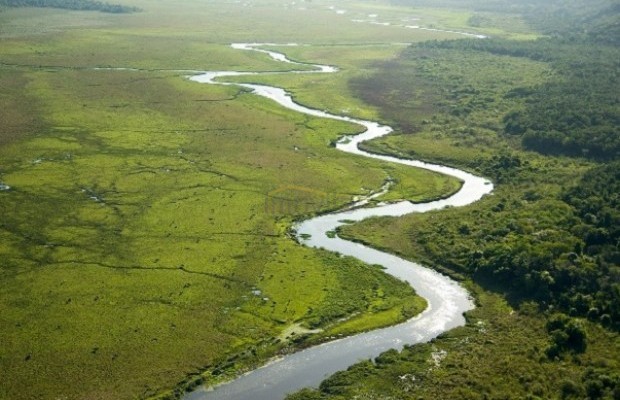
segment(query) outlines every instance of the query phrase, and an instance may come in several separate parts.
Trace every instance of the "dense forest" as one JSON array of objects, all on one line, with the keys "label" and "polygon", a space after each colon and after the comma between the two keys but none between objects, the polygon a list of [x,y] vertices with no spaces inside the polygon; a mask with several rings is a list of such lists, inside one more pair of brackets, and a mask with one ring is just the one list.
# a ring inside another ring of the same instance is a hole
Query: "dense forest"
[{"label": "dense forest", "polygon": [[526,104],[524,108],[505,115],[505,134],[520,136],[524,147],[546,154],[561,154],[599,159],[614,159],[620,156],[620,83],[618,75],[620,68],[620,52],[616,46],[592,43],[597,39],[587,38],[564,39],[560,38],[548,38],[530,42],[499,40],[439,42],[426,44],[427,46],[485,52],[516,57],[522,57],[552,63],[558,77],[538,87],[515,88],[506,95],[525,98]]},{"label": "dense forest", "polygon": [[[535,41],[484,40],[431,43],[427,46],[478,51],[533,59],[552,63],[558,78],[537,87],[516,88],[508,95],[524,97],[527,101],[524,108],[505,115],[505,133],[521,137],[524,147],[546,154],[560,154],[610,160],[620,156],[620,83],[618,75],[620,68],[620,20],[620,2],[609,0],[584,1],[580,0],[539,2],[527,0],[514,1],[498,0],[486,2],[473,1],[443,2],[445,6],[491,12],[509,12],[520,16],[534,28],[548,36]],[[476,26],[481,14],[474,14],[470,19],[470,25]],[[408,4],[408,0],[396,0]]]},{"label": "dense forest", "polygon": [[500,0],[481,2],[476,0],[435,2],[424,0],[413,2],[409,0],[394,0],[395,3],[416,6],[442,6],[452,9],[463,9],[480,11],[470,16],[470,25],[476,28],[484,18],[484,12],[496,12],[512,14],[523,18],[530,26],[547,36],[536,41],[484,40],[463,40],[429,43],[425,46],[483,52],[529,58],[551,63],[556,71],[557,78],[537,87],[517,88],[507,95],[524,97],[526,106],[505,115],[505,133],[520,137],[524,147],[546,154],[560,154],[606,160],[616,159],[620,154],[620,83],[618,75],[620,68],[620,20],[620,3],[613,0],[586,1],[582,0],[553,0],[542,2],[527,0],[512,1]]},{"label": "dense forest", "polygon": [[[382,64],[382,73],[350,82],[362,99],[381,108],[384,118],[397,126],[400,133],[364,146],[367,150],[440,161],[469,168],[492,179],[497,184],[495,193],[472,207],[393,219],[377,219],[342,229],[340,235],[415,259],[484,288],[475,290],[479,308],[468,314],[468,324],[428,344],[387,352],[374,360],[361,363],[324,381],[319,390],[305,390],[290,399],[402,398],[507,398],[620,399],[620,377],[617,366],[617,333],[620,328],[620,100],[620,53],[617,48],[620,17],[618,2],[549,1],[542,4],[532,1],[507,2],[502,0],[483,2],[473,1],[452,2],[454,6],[488,12],[507,11],[520,15],[545,36],[531,42],[500,39],[429,42],[410,46],[399,58]],[[432,4],[423,0],[414,6]]]},{"label": "dense forest", "polygon": [[[476,280],[494,286],[498,285],[513,295],[522,298],[533,299],[546,307],[555,307],[570,315],[586,317],[612,329],[620,329],[620,253],[618,247],[620,236],[620,206],[618,196],[620,192],[620,162],[616,162],[597,167],[587,172],[578,184],[562,192],[558,197],[546,199],[546,215],[542,214],[533,226],[531,211],[527,206],[498,202],[493,209],[495,224],[482,224],[475,229],[466,223],[459,225],[458,234],[462,237],[472,235],[464,241],[476,243],[471,249],[460,248],[450,257],[453,266],[471,272]],[[542,196],[534,192],[528,192],[523,196],[531,202]],[[517,158],[512,164],[505,163],[503,168],[522,168]]]},{"label": "dense forest", "polygon": [[96,0],[0,0],[0,7],[44,7],[77,10],[100,11],[110,13],[128,13],[140,11],[140,8],[116,4],[112,4]]},{"label": "dense forest", "polygon": [[[554,220],[556,234],[544,238],[519,235],[527,232],[518,215],[510,214],[511,220],[502,236],[515,232],[515,239],[508,244],[497,241],[484,244],[477,249],[455,257],[454,263],[474,272],[477,277],[503,283],[513,291],[559,307],[569,313],[599,320],[605,325],[618,329],[620,321],[620,259],[619,244],[620,208],[618,202],[619,163],[615,161],[595,168],[585,174],[580,183],[558,195],[558,200],[569,206],[562,221]],[[450,51],[480,52],[542,61],[553,66],[554,77],[540,86],[511,88],[504,96],[517,99],[524,107],[505,113],[502,118],[504,126],[500,134],[519,137],[523,148],[550,155],[565,155],[603,161],[617,160],[620,155],[620,83],[618,79],[620,68],[620,51],[614,46],[599,42],[598,36],[604,32],[597,31],[595,36],[586,34],[565,39],[562,35],[529,42],[501,40],[433,42],[419,46]],[[518,157],[508,158],[504,157],[477,167],[497,181],[525,168]],[[486,105],[469,105],[452,109],[466,114]],[[614,42],[615,31],[611,29],[603,35]],[[574,25],[588,31],[573,18]],[[587,20],[594,25],[601,26],[592,20]],[[481,229],[480,235],[489,234]]]},{"label": "dense forest", "polygon": [[[620,50],[585,33],[567,40],[561,35],[530,41],[519,41],[498,39],[431,42],[414,45],[402,54],[400,61],[386,64],[389,73],[371,80],[359,80],[351,82],[365,100],[381,107],[386,118],[395,121],[401,130],[414,133],[430,122],[412,120],[411,115],[423,111],[416,105],[408,106],[407,96],[411,96],[410,84],[432,97],[434,120],[439,121],[450,135],[460,132],[463,144],[478,146],[488,143],[507,143],[511,149],[487,158],[477,157],[468,162],[469,167],[510,188],[507,195],[492,207],[493,214],[480,223],[473,220],[479,216],[468,215],[457,232],[417,231],[417,240],[434,261],[472,276],[480,282],[500,286],[512,296],[533,299],[547,307],[556,307],[570,315],[587,317],[615,330],[620,329],[620,208],[618,203],[620,155]],[[532,60],[551,67],[544,82],[517,86],[504,83],[499,76],[495,83],[485,86],[480,79],[458,75],[468,60],[480,60],[480,68],[493,60],[508,58],[510,64],[523,60]],[[521,150],[532,150],[545,155],[562,155],[601,163],[572,186],[563,184],[557,193],[542,193],[534,184],[546,185],[543,169],[531,162]],[[572,15],[572,21],[579,31],[587,32],[590,26],[601,26],[594,18],[585,27],[580,16]],[[539,202],[546,209],[532,225],[532,204]],[[481,115],[491,115],[497,123],[482,120]],[[613,39],[615,30],[610,28],[604,35]],[[606,8],[597,14],[608,20]],[[513,195],[522,191],[521,199],[513,199]],[[374,151],[383,151],[381,146],[375,146]]]},{"label": "dense forest", "polygon": [[[488,40],[464,40],[426,43],[419,46],[450,51],[479,52],[530,59],[547,63],[552,67],[553,77],[543,84],[513,88],[503,96],[514,98],[522,107],[505,113],[502,118],[505,127],[498,134],[519,137],[523,148],[550,155],[564,155],[611,162],[588,171],[577,185],[564,190],[554,199],[567,205],[563,217],[552,221],[555,231],[543,236],[529,236],[525,216],[512,212],[501,236],[515,238],[508,241],[489,241],[481,237],[477,239],[478,247],[464,253],[455,264],[463,266],[480,278],[502,283],[512,291],[546,304],[553,304],[569,314],[587,316],[617,330],[620,326],[620,239],[619,170],[620,142],[620,50],[613,43],[617,43],[620,5],[600,0],[598,6],[579,7],[577,0],[560,9],[556,1],[534,7],[530,4],[525,16],[533,24],[554,35],[534,41]],[[525,178],[527,168],[517,156],[509,157],[503,156],[477,166],[480,171],[500,181],[513,173],[512,179]],[[467,113],[489,105],[471,102],[457,111]],[[498,204],[497,213],[504,211],[503,204]],[[479,235],[489,235],[483,230],[478,230]]]}]

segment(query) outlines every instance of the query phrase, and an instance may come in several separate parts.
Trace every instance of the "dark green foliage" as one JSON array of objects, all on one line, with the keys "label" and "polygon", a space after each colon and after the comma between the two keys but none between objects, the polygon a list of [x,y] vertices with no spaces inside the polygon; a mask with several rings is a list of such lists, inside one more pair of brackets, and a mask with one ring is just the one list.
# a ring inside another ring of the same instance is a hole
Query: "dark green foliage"
[{"label": "dark green foliage", "polygon": [[581,223],[573,228],[573,231],[581,236],[584,242],[586,254],[593,256],[600,256],[602,262],[613,264],[620,264],[620,250],[617,245],[620,238],[620,162],[614,162],[594,169],[585,174],[580,184],[566,191],[563,196],[564,201],[573,206],[581,219]]},{"label": "dark green foliage", "polygon": [[0,6],[13,7],[44,7],[77,10],[81,10],[98,11],[110,13],[130,13],[140,11],[140,8],[127,6],[116,4],[112,4],[96,0],[0,0]]},{"label": "dark green foliage", "polygon": [[554,155],[561,154],[598,159],[613,159],[620,156],[620,83],[618,76],[620,69],[620,51],[614,46],[604,46],[587,37],[571,40],[556,38],[541,39],[531,42],[523,42],[504,40],[475,40],[426,43],[424,47],[484,52],[493,54],[527,58],[551,63],[559,76],[537,87],[515,88],[507,93],[507,97],[521,99],[525,102],[525,108],[507,113],[503,118],[506,134],[521,136],[524,147],[543,153]]},{"label": "dark green foliage", "polygon": [[[568,312],[604,322],[618,328],[620,304],[620,270],[618,266],[618,215],[617,192],[606,198],[604,189],[597,203],[587,204],[587,188],[598,184],[607,185],[612,192],[618,181],[613,165],[595,169],[586,175],[579,186],[570,189],[564,196],[570,200],[569,204],[577,204],[583,207],[575,212],[558,202],[548,203],[548,207],[554,207],[565,215],[562,219],[552,218],[552,225],[532,235],[526,235],[501,242],[489,241],[476,250],[468,251],[469,255],[463,255],[467,266],[480,280],[504,284],[507,289],[538,300],[556,304]],[[528,215],[513,207],[505,220],[506,233],[526,233]],[[596,175],[599,180],[589,180],[591,175]],[[590,208],[595,208],[593,213],[589,213]]]},{"label": "dark green foliage", "polygon": [[[553,304],[571,314],[586,317],[618,330],[620,319],[620,276],[618,243],[620,239],[620,208],[618,203],[620,163],[615,162],[589,171],[577,185],[560,194],[561,199],[543,200],[544,194],[532,191],[525,193],[522,201],[499,199],[491,209],[495,214],[492,221],[487,220],[482,223],[463,221],[452,237],[468,241],[468,245],[459,246],[447,258],[451,264],[471,272],[477,280],[500,287],[518,297],[532,298],[544,304]],[[493,157],[498,161],[503,157]],[[528,173],[521,172],[522,177]]]},{"label": "dark green foliage", "polygon": [[[544,1],[532,0],[490,0],[486,1],[474,0],[443,0],[439,2],[432,0],[392,0],[393,3],[414,6],[445,7],[451,9],[465,9],[469,11],[486,12],[520,15],[534,28],[546,34],[571,38],[587,36],[611,44],[618,44],[620,40],[618,17],[620,6],[616,0],[548,0]],[[480,16],[475,13],[468,23],[472,26],[476,26],[476,22],[480,20]]]},{"label": "dark green foliage", "polygon": [[320,400],[324,398],[318,391],[310,389],[302,389],[302,390],[293,394],[288,396],[286,400]]},{"label": "dark green foliage", "polygon": [[560,386],[560,394],[562,399],[579,399],[583,398],[583,390],[581,386],[577,383],[573,381],[565,379],[561,381]]},{"label": "dark green foliage", "polygon": [[609,371],[599,368],[588,367],[586,370],[582,378],[587,394],[589,399],[596,399],[611,398],[616,399],[620,398],[620,375],[616,372],[609,375]]},{"label": "dark green foliage", "polygon": [[565,351],[572,351],[576,353],[583,353],[586,349],[587,345],[585,328],[580,321],[569,317],[564,314],[555,314],[548,320],[546,328],[552,339],[551,345],[547,348],[546,353],[548,357],[552,359],[558,357]]},{"label": "dark green foliage", "polygon": [[[385,118],[395,121],[404,132],[442,132],[435,137],[446,136],[458,149],[495,147],[494,155],[471,151],[471,159],[456,154],[441,160],[465,165],[509,188],[487,206],[488,212],[457,212],[458,223],[442,225],[431,221],[406,231],[432,262],[472,276],[480,283],[510,294],[511,298],[535,300],[545,308],[555,307],[572,316],[586,317],[613,329],[620,327],[620,282],[619,225],[620,162],[609,162],[620,155],[620,82],[620,51],[615,47],[598,43],[586,34],[567,39],[556,37],[530,41],[488,40],[459,40],[418,44],[403,52],[401,58],[386,63],[384,73],[351,83],[368,101],[382,108]],[[578,171],[550,164],[521,151],[518,141],[525,147],[546,154],[581,156],[610,163],[594,169],[577,182],[570,182]],[[555,72],[514,85],[526,73],[511,68],[504,82],[496,77],[500,70],[506,70],[526,59],[549,65]],[[405,156],[417,157],[416,151],[405,146],[408,134],[397,140],[385,139],[371,150],[383,152],[396,151]],[[586,24],[567,7],[578,31],[587,29]],[[607,21],[606,5],[599,5],[597,15]],[[557,188],[549,193],[549,183]],[[593,18],[587,24],[596,24]]]},{"label": "dark green foliage", "polygon": [[375,358],[375,362],[377,365],[392,364],[400,360],[400,354],[397,350],[393,349],[391,349],[381,354],[377,357]]},{"label": "dark green foliage", "polygon": [[498,155],[494,155],[489,159],[483,159],[477,160],[475,166],[479,170],[486,176],[490,178],[495,182],[500,183],[504,183],[515,179],[519,176],[519,172],[525,169],[529,168],[529,161],[520,159],[522,158],[516,153],[505,152]]},{"label": "dark green foliage", "polygon": [[560,362],[549,360],[544,351],[551,341],[545,321],[538,313],[511,312],[500,296],[472,288],[477,293],[478,307],[467,314],[467,325],[446,333],[429,343],[407,346],[400,352],[389,350],[376,358],[374,364],[366,361],[336,375],[325,382],[316,390],[305,390],[295,395],[289,396],[286,400],[304,400],[397,399],[401,400],[442,399],[580,399],[613,399],[614,391],[618,391],[619,385],[614,356],[613,339],[601,336],[601,329],[585,321],[563,316],[559,328],[576,338],[574,343],[578,349],[579,333],[588,329],[588,344],[583,353],[564,347]]},{"label": "dark green foliage", "polygon": [[[508,142],[493,154],[473,153],[472,159],[454,159],[509,188],[488,205],[488,212],[481,211],[458,216],[458,223],[439,225],[430,221],[409,233],[434,263],[471,275],[480,282],[509,293],[516,298],[533,299],[547,306],[551,304],[572,315],[587,316],[617,330],[619,320],[620,300],[618,257],[618,172],[620,168],[617,162],[595,169],[578,182],[570,183],[577,171],[569,169],[555,172],[535,157],[508,146],[513,139],[511,135],[505,135],[493,120],[493,110],[507,110],[506,115],[522,104],[519,96],[527,96],[531,89],[506,89],[499,79],[488,78],[507,66],[486,53],[456,48],[417,47],[403,53],[402,58],[387,63],[389,73],[370,78],[367,85],[362,79],[353,83],[357,90],[367,94],[366,99],[382,107],[387,118],[396,120],[401,129],[427,130],[426,124],[432,124],[433,130],[441,130],[458,144],[458,149],[474,146],[486,147],[488,143]],[[403,100],[409,95],[423,98],[428,92],[434,108],[424,105],[422,118],[431,122],[420,121],[416,102]],[[390,150],[402,151],[404,156],[415,157],[419,155],[396,143]],[[479,76],[467,77],[477,68],[485,68]],[[550,193],[544,189],[551,183],[559,188]],[[497,136],[491,140],[486,132],[493,128]],[[386,151],[385,147],[372,147],[372,151]],[[499,94],[502,98],[496,101],[481,101],[486,98],[497,99]],[[506,63],[518,62],[521,58],[512,58]],[[457,71],[467,64],[472,64],[464,71]],[[402,135],[400,140],[405,141],[410,135]]]},{"label": "dark green foliage", "polygon": [[322,382],[319,387],[320,391],[326,394],[333,395],[344,395],[350,386],[358,382],[362,382],[368,376],[373,372],[374,366],[371,361],[367,361],[352,365],[345,371],[341,371],[337,372]]},{"label": "dark green foliage", "polygon": [[[505,134],[521,136],[524,147],[546,154],[557,155],[581,156],[594,159],[614,159],[620,156],[620,50],[620,5],[617,1],[607,0],[588,1],[582,0],[536,2],[528,0],[514,1],[498,0],[487,2],[472,1],[442,2],[443,6],[504,13],[508,10],[516,14],[521,14],[525,20],[549,37],[533,41],[514,41],[497,39],[481,40],[463,40],[425,43],[422,47],[485,52],[493,54],[527,58],[551,63],[556,72],[556,76],[544,84],[535,87],[515,88],[506,95],[524,100],[525,107],[506,114],[504,118]],[[480,16],[474,15],[469,23],[475,25]],[[410,4],[409,0],[402,0],[398,3]]]}]

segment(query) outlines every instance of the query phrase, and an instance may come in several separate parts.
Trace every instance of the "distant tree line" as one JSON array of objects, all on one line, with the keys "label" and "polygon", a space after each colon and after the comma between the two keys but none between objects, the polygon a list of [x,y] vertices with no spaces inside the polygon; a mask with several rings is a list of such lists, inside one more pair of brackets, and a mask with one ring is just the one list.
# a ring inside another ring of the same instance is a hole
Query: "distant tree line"
[{"label": "distant tree line", "polygon": [[536,87],[516,88],[506,95],[525,99],[526,109],[513,111],[504,116],[505,134],[520,136],[524,147],[544,154],[578,156],[602,160],[610,160],[620,158],[620,51],[617,46],[596,43],[596,39],[588,36],[570,39],[558,38],[549,38],[528,42],[501,40],[463,40],[443,42],[429,42],[422,46],[473,51],[527,58],[551,63],[558,73],[558,78]]},{"label": "distant tree line", "polygon": [[112,4],[95,0],[0,0],[0,7],[34,7],[55,8],[75,10],[81,10],[98,11],[110,13],[129,13],[141,11],[139,8],[117,4]]},{"label": "distant tree line", "polygon": [[567,37],[586,35],[610,44],[620,44],[620,25],[618,21],[618,14],[620,10],[620,3],[616,0],[465,0],[392,0],[392,3],[417,7],[443,7],[451,9],[464,9],[470,11],[487,12],[520,15],[535,29],[548,35]]},{"label": "distant tree line", "polygon": [[524,147],[544,154],[578,156],[602,160],[617,159],[620,155],[620,4],[617,0],[549,0],[542,2],[534,0],[444,0],[439,3],[433,0],[391,0],[395,3],[416,6],[424,5],[502,13],[513,13],[522,17],[530,25],[549,37],[535,41],[485,40],[462,40],[428,43],[424,46],[448,49],[472,50],[532,59],[551,63],[558,73],[559,78],[538,87],[517,89],[508,95],[524,98],[527,105],[524,110],[515,111],[505,116],[505,133],[520,136]]}]

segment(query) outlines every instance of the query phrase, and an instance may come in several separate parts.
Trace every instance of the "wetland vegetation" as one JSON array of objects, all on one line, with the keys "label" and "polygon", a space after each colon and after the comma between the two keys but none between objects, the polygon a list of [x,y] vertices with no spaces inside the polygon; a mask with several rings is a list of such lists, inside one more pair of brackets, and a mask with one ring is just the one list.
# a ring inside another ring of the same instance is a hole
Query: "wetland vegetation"
[{"label": "wetland vegetation", "polygon": [[[0,289],[2,398],[150,398],[208,377],[210,383],[266,361],[270,356],[335,336],[400,322],[423,309],[423,303],[406,284],[386,276],[379,267],[300,247],[286,234],[294,219],[342,206],[382,186],[387,179],[398,180],[391,195],[423,199],[442,196],[458,187],[458,182],[427,172],[405,173],[405,169],[338,153],[329,145],[340,135],[356,133],[358,126],[299,115],[233,87],[206,87],[187,81],[185,70],[249,69],[278,71],[286,67],[263,56],[229,49],[230,40],[266,38],[265,27],[253,28],[249,20],[238,21],[239,5],[186,3],[174,13],[180,20],[170,21],[170,4],[136,4],[144,13],[121,16],[64,10],[6,9],[2,11],[2,104],[0,190],[2,275]],[[292,32],[291,26],[307,26],[300,39],[328,40],[332,33],[318,35],[306,18],[308,13],[330,21],[342,18],[324,5],[309,10],[295,13],[282,32]],[[387,31],[379,41],[358,49],[379,59],[394,55],[401,47],[380,42],[399,33]],[[325,47],[323,57],[352,67],[369,60]],[[321,107],[339,110],[344,104],[341,84],[327,90]],[[277,20],[292,13],[278,4],[264,3],[255,10]],[[273,209],[266,207],[272,193],[305,206]],[[281,334],[297,326],[323,329],[312,336]],[[232,34],[220,42],[218,26],[243,27],[241,37]],[[343,29],[354,38],[364,30],[352,23]],[[372,107],[359,104],[360,113],[374,114]],[[281,32],[269,38],[284,41]]]},{"label": "wetland vegetation", "polygon": [[[341,135],[357,133],[358,126],[299,115],[234,87],[196,85],[184,79],[189,70],[286,70],[263,55],[229,49],[229,42],[298,42],[310,45],[285,48],[292,59],[340,66],[340,74],[243,78],[284,87],[304,104],[336,113],[385,121],[399,128],[396,134],[367,145],[368,150],[442,162],[479,172],[497,183],[497,193],[470,207],[396,219],[380,219],[345,228],[341,234],[426,263],[467,282],[479,306],[467,315],[468,324],[429,343],[391,352],[328,379],[318,391],[306,390],[290,397],[298,399],[349,398],[617,398],[620,391],[618,323],[620,288],[618,281],[618,94],[617,5],[602,0],[586,7],[574,0],[562,16],[527,1],[513,3],[521,8],[505,13],[504,1],[451,4],[407,4],[314,1],[295,4],[268,0],[247,3],[186,1],[161,3],[133,0],[122,4],[142,9],[141,13],[123,14],[29,8],[0,8],[0,399],[115,399],[169,397],[201,382],[213,383],[262,363],[272,356],[333,337],[396,323],[420,311],[424,304],[405,284],[355,260],[298,246],[287,235],[293,221],[342,206],[394,179],[395,184],[384,200],[439,198],[455,190],[459,182],[434,174],[338,153],[329,145]],[[460,38],[455,34],[396,27],[404,17],[422,26],[492,34],[495,39],[434,42],[409,47],[399,43]],[[304,207],[266,207],[275,191],[283,201],[303,202]],[[372,14],[391,25],[360,23]]]}]

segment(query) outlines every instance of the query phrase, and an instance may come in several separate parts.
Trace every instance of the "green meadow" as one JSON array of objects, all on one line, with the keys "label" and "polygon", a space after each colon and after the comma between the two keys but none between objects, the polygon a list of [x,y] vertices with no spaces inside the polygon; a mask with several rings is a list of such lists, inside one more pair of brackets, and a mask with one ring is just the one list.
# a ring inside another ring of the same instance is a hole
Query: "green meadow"
[{"label": "green meadow", "polygon": [[[0,9],[0,182],[11,187],[0,194],[0,399],[121,399],[169,396],[199,382],[214,383],[267,361],[272,356],[340,335],[345,335],[399,322],[424,309],[424,302],[405,284],[385,275],[380,268],[296,244],[289,231],[294,221],[349,204],[353,198],[378,190],[389,178],[397,183],[385,199],[428,200],[457,190],[459,182],[431,173],[411,170],[344,154],[329,146],[340,136],[360,132],[356,125],[298,115],[234,86],[200,85],[187,80],[188,70],[284,71],[289,67],[258,53],[232,50],[228,43],[241,41],[298,42],[308,45],[283,48],[296,60],[337,65],[343,70],[333,75],[273,75],[254,78],[286,88],[301,102],[309,106],[363,118],[379,118],[378,109],[355,98],[348,81],[375,73],[375,62],[396,57],[405,47],[398,43],[450,37],[454,35],[354,23],[350,19],[371,11],[367,4],[345,3],[348,15],[338,14],[323,2],[304,3],[305,7],[266,1],[245,5],[226,2],[132,2],[142,13],[116,15],[94,12],[22,8]],[[401,8],[378,4],[376,12],[402,12]]]}]

